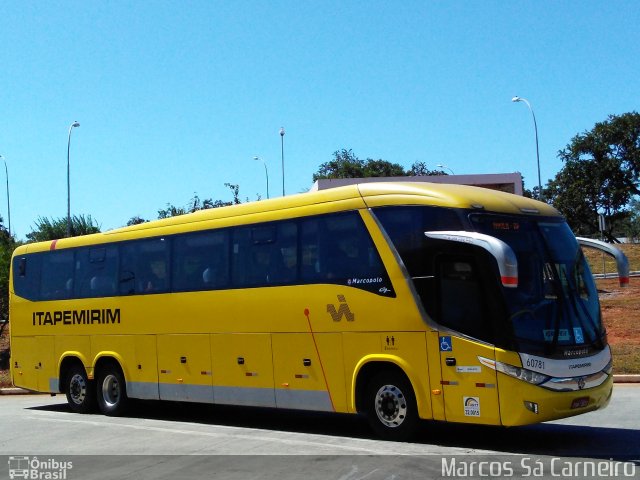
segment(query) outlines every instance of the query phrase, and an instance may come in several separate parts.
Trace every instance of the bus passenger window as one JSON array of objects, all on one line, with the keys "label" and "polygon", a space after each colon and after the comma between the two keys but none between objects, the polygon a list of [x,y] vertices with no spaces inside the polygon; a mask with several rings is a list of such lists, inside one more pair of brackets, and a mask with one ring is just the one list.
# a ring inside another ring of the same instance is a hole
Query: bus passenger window
[{"label": "bus passenger window", "polygon": [[328,279],[353,277],[358,275],[361,268],[366,265],[366,262],[362,262],[357,236],[342,236],[328,243],[326,251],[327,257],[326,268],[326,275]]},{"label": "bus passenger window", "polygon": [[301,282],[306,283],[328,283],[344,285],[358,285],[359,288],[378,293],[382,290],[387,294],[393,295],[391,285],[379,255],[360,216],[356,211],[309,218],[301,220]]},{"label": "bus passenger window", "polygon": [[229,230],[217,230],[215,231],[196,232],[175,237],[173,243],[173,251],[172,278],[174,291],[194,291],[224,288],[228,286],[229,278],[229,267],[228,240]]},{"label": "bus passenger window", "polygon": [[144,279],[142,284],[145,292],[153,292],[162,291],[167,289],[167,281],[166,260],[160,257],[159,258],[151,259],[145,273]]},{"label": "bus passenger window", "polygon": [[114,245],[111,245],[103,247],[78,249],[76,253],[76,263],[75,282],[76,286],[75,297],[79,298],[112,296],[116,294],[116,280],[118,264],[118,248]]},{"label": "bus passenger window", "polygon": [[301,238],[301,267],[300,272],[302,283],[311,283],[320,279],[321,265],[320,266],[318,234],[320,221],[317,219],[307,219],[301,222],[300,236]]},{"label": "bus passenger window", "polygon": [[74,251],[58,251],[42,257],[42,266],[40,288],[40,296],[42,300],[50,300],[67,299],[73,297],[74,273]]},{"label": "bus passenger window", "polygon": [[297,244],[298,234],[298,225],[294,222],[283,222],[278,225],[278,242],[276,246],[277,250],[278,271],[274,280],[282,284],[290,284],[297,281],[298,273],[298,248]]},{"label": "bus passenger window", "polygon": [[293,283],[297,280],[297,223],[288,221],[240,228],[233,232],[233,260],[232,275],[234,287],[253,286],[285,285]]},{"label": "bus passenger window", "polygon": [[168,291],[169,286],[168,269],[167,270],[169,253],[168,240],[161,238],[155,238],[124,244],[121,250],[120,283],[120,294],[131,294],[160,293]]}]

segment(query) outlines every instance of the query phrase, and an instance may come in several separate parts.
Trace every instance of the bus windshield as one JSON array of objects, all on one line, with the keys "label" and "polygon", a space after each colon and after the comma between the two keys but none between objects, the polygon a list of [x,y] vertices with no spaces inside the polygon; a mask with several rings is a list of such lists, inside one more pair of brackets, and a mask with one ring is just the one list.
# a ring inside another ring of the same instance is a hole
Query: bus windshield
[{"label": "bus windshield", "polygon": [[517,288],[504,288],[509,318],[519,351],[549,355],[557,355],[571,347],[582,347],[587,353],[591,348],[600,349],[604,347],[605,336],[596,288],[589,268],[581,249],[566,222],[554,218],[534,219],[485,214],[472,214],[470,218],[476,230],[503,240],[512,248],[517,257],[519,282]]}]

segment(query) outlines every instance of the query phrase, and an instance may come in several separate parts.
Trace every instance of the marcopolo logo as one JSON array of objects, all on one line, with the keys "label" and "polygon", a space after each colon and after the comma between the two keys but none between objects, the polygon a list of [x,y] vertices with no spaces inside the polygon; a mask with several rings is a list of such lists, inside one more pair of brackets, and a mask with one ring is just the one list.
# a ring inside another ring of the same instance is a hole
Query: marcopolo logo
[{"label": "marcopolo logo", "polygon": [[41,459],[37,457],[19,456],[10,456],[8,460],[9,476],[12,480],[18,478],[38,480],[67,480],[67,471],[73,468],[72,461],[59,461],[53,458]]}]

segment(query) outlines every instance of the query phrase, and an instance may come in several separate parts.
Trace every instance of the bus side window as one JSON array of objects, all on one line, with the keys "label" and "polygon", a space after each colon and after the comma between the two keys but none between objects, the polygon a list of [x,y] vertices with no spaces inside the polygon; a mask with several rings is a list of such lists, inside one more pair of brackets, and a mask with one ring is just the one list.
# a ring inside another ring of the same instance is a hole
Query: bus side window
[{"label": "bus side window", "polygon": [[303,283],[327,283],[348,284],[348,279],[359,278],[381,277],[386,275],[382,262],[365,226],[357,212],[348,212],[306,219],[301,222],[301,279]]},{"label": "bus side window", "polygon": [[172,282],[174,291],[194,291],[227,288],[229,280],[228,230],[211,231],[191,233],[179,236],[174,239],[173,244]]},{"label": "bus side window", "polygon": [[[266,281],[268,285],[283,285],[295,283],[297,280],[297,224],[294,222],[287,221],[274,224],[275,229],[274,241],[267,242],[268,260],[268,264]],[[255,242],[254,238],[254,248],[259,247]]]},{"label": "bus side window", "polygon": [[118,264],[118,247],[111,245],[102,247],[79,249],[76,254],[76,272],[75,276],[76,292],[75,296],[80,298],[95,297],[104,297],[116,295],[116,280]]},{"label": "bus side window", "polygon": [[74,251],[70,250],[62,250],[42,256],[42,266],[40,286],[40,298],[43,300],[51,300],[68,299],[73,296],[74,278]]},{"label": "bus side window", "polygon": [[321,265],[319,251],[319,244],[318,240],[320,227],[320,220],[316,218],[304,219],[300,224],[300,232],[301,258],[300,275],[302,283],[312,283],[321,279]]},{"label": "bus side window", "polygon": [[120,259],[119,282],[119,293],[122,295],[128,295],[137,293],[136,290],[136,269],[135,259],[136,243],[127,243],[120,246]]},{"label": "bus side window", "polygon": [[164,238],[154,238],[124,244],[121,248],[121,256],[119,286],[120,293],[126,295],[131,294],[162,293],[168,291],[169,287],[168,266],[169,255],[168,240]]},{"label": "bus side window", "polygon": [[233,239],[233,247],[232,278],[234,287],[251,286],[263,286],[293,284],[297,279],[297,226],[295,222],[286,221],[282,222],[244,227],[234,230]]},{"label": "bus side window", "polygon": [[251,278],[251,264],[248,258],[250,251],[249,242],[250,244],[250,230],[247,228],[233,228],[232,235],[231,261],[232,265],[231,272],[231,282],[233,288],[243,287],[251,284],[250,280]]}]

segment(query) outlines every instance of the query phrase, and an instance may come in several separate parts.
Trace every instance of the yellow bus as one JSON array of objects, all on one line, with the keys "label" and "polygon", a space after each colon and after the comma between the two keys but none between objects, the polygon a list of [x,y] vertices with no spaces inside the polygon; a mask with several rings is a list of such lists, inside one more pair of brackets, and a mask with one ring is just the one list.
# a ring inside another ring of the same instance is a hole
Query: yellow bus
[{"label": "yellow bus", "polygon": [[612,393],[611,357],[593,279],[575,236],[555,208],[526,198],[481,188],[423,183],[369,183],[202,211],[97,234],[20,246],[13,255],[10,281],[11,369],[14,385],[37,392],[65,393],[71,410],[83,413],[98,409],[106,415],[121,415],[131,398],[365,414],[376,433],[388,439],[407,439],[422,419],[494,425],[515,426],[561,418],[605,407]]}]

